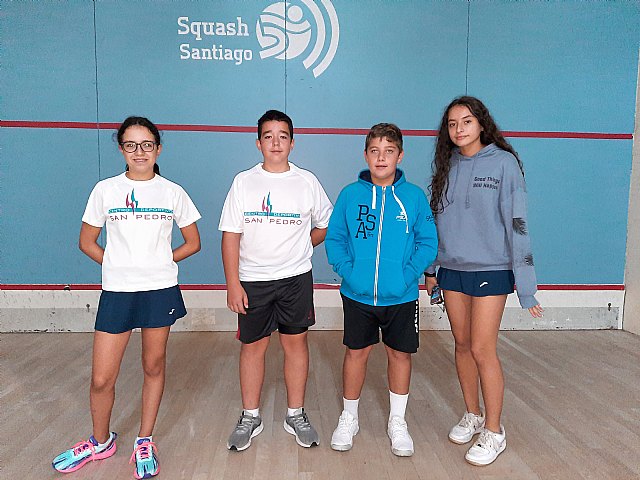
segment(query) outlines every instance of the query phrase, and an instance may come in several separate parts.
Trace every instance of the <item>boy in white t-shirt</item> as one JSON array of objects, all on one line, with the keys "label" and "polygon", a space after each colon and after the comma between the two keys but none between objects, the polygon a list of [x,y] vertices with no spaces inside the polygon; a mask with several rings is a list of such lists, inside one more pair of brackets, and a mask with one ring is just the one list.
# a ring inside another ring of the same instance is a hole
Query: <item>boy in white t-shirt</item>
[{"label": "boy in white t-shirt", "polygon": [[271,333],[278,329],[284,353],[284,373],[287,390],[288,411],[284,421],[284,429],[295,436],[298,444],[306,448],[319,444],[318,434],[310,423],[303,407],[309,362],[307,331],[315,322],[311,257],[315,246],[323,242],[332,210],[332,204],[315,176],[289,162],[288,157],[294,146],[292,120],[282,112],[270,109],[259,120],[257,146],[264,158],[263,162],[236,176],[224,204],[219,227],[222,232],[222,255],[227,286],[227,306],[238,315],[238,338],[242,343],[240,358],[240,379],[243,411],[227,443],[229,450],[242,451],[249,447],[252,439],[262,431],[263,426],[259,411],[260,398],[264,376],[265,356]]}]

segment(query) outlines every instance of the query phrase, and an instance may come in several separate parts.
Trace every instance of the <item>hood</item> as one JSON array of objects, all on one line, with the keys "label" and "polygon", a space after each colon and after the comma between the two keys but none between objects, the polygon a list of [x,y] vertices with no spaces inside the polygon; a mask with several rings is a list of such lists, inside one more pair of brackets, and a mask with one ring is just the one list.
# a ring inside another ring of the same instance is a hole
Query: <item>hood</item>
[{"label": "hood", "polygon": [[[360,171],[358,178],[358,183],[371,192],[371,209],[375,211],[377,203],[378,196],[382,194],[384,187],[376,185],[372,183],[371,172],[367,169]],[[409,224],[406,209],[401,201],[396,194],[395,189],[405,183],[406,183],[406,178],[403,171],[400,169],[396,169],[394,181],[392,185],[388,186],[391,190],[392,195],[394,199],[399,206],[404,216],[406,227],[406,233],[409,233]]]}]

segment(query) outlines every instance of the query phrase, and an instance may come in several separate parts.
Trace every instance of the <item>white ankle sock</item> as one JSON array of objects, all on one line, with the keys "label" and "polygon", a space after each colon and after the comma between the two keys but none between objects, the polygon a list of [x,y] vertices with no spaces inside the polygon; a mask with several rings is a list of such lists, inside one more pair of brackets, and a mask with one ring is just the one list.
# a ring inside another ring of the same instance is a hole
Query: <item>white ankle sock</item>
[{"label": "white ankle sock", "polygon": [[300,408],[288,408],[287,411],[287,416],[289,416],[298,415],[302,413],[303,409],[303,407],[298,407]]},{"label": "white ankle sock", "polygon": [[97,443],[99,444],[95,446],[95,450],[98,452],[103,451],[109,444],[112,441],[113,437],[113,432],[110,432],[109,435],[108,439],[103,443]]},{"label": "white ankle sock", "polygon": [[258,417],[260,416],[259,412],[259,408],[255,408],[257,409],[244,409],[242,413],[250,415],[254,417]]},{"label": "white ankle sock", "polygon": [[409,394],[405,394],[403,395],[394,393],[389,390],[390,398],[390,413],[389,418],[397,416],[404,419]]},{"label": "white ankle sock", "polygon": [[343,409],[348,412],[357,419],[358,419],[358,412],[359,398],[354,400],[350,400],[343,397]]}]

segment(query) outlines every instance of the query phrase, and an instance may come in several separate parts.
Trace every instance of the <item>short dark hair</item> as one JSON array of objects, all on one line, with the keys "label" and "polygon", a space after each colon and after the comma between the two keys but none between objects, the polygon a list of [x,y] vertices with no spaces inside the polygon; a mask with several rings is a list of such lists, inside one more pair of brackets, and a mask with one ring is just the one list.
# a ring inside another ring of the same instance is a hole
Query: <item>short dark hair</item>
[{"label": "short dark hair", "polygon": [[[116,135],[118,145],[122,143],[122,139],[125,132],[130,126],[141,126],[147,128],[152,134],[157,145],[161,145],[161,135],[155,124],[145,117],[134,116],[130,116],[125,119],[118,129]],[[154,173],[160,175],[160,170],[157,162],[154,166]],[[128,165],[125,169],[128,170]]]},{"label": "short dark hair", "polygon": [[401,153],[403,150],[403,140],[401,130],[395,124],[389,123],[379,123],[372,127],[367,135],[365,142],[365,151],[367,150],[370,143],[374,138],[386,138],[390,142],[395,143]]},{"label": "short dark hair", "polygon": [[262,127],[265,122],[270,121],[280,121],[288,123],[290,137],[292,140],[294,134],[293,127],[293,123],[290,117],[286,114],[280,111],[276,110],[269,110],[263,114],[258,121],[258,139],[260,139],[262,134]]}]

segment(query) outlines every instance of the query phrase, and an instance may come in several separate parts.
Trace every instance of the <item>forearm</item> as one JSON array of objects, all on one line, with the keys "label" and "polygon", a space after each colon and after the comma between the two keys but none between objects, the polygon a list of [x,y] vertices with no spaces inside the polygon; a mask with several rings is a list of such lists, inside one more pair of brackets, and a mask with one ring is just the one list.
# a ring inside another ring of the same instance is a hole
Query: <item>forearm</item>
[{"label": "forearm", "polygon": [[223,232],[222,243],[222,256],[224,272],[227,284],[240,285],[239,272],[239,250],[241,234],[230,232]]},{"label": "forearm", "polygon": [[95,242],[90,243],[81,241],[79,245],[80,250],[86,255],[97,263],[102,265],[103,261],[104,253],[104,249],[99,245]]},{"label": "forearm", "polygon": [[320,244],[324,241],[326,236],[327,230],[326,228],[321,229],[319,228],[313,228],[310,233],[312,246],[315,247]]}]

